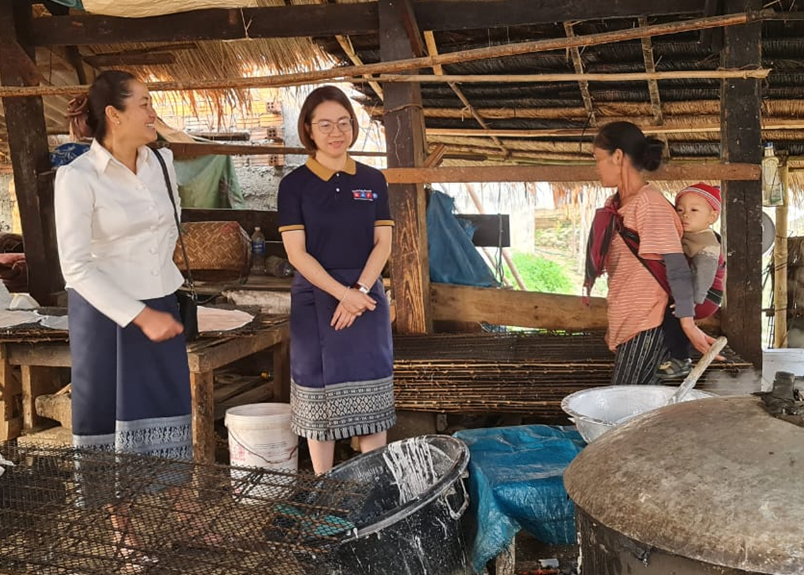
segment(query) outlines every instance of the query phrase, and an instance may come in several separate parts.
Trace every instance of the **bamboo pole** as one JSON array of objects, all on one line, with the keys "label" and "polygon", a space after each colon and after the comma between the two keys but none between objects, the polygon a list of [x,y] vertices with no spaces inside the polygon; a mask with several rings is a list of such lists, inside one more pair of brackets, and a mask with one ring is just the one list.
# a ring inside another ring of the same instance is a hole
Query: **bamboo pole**
[{"label": "bamboo pole", "polygon": [[788,306],[787,273],[788,247],[787,243],[788,227],[789,176],[787,162],[780,166],[780,177],[783,189],[784,199],[783,204],[776,207],[776,233],[773,256],[774,260],[774,348],[787,348],[787,310]]},{"label": "bamboo pole", "polygon": [[[545,129],[497,129],[427,128],[427,134],[433,136],[481,137],[492,135],[501,137],[532,138],[579,137],[587,136],[591,139],[594,135],[594,130],[575,129],[571,128]],[[659,126],[651,125],[640,125],[643,133],[652,135],[667,134],[702,133],[712,133],[720,131],[720,123],[706,124],[668,125]],[[771,120],[763,122],[762,130],[797,130],[804,129],[804,121],[798,120]]]},{"label": "bamboo pole", "polygon": [[[516,266],[507,248],[501,248],[502,254],[517,284],[522,291],[527,291],[527,287]],[[480,199],[475,192],[472,184],[466,182],[465,187],[477,210],[479,214],[485,214],[484,208]]]},{"label": "bamboo pole", "polygon": [[[765,68],[741,70],[683,71],[619,73],[530,74],[526,75],[499,74],[493,75],[421,75],[383,74],[369,78],[374,81],[408,83],[542,83],[595,81],[606,83],[610,82],[651,81],[677,79],[765,79],[773,69]],[[369,80],[365,78],[349,78],[348,81],[355,83]]]},{"label": "bamboo pole", "polygon": [[[478,60],[497,58],[632,40],[650,36],[666,35],[704,29],[738,25],[764,20],[773,17],[776,12],[770,9],[653,25],[582,36],[566,37],[486,47],[424,57],[414,58],[357,66],[348,66],[308,72],[244,78],[225,78],[146,83],[150,91],[244,89],[262,87],[272,87],[314,84],[324,81],[341,80],[371,74],[384,74]],[[85,85],[68,86],[0,87],[0,98],[54,95],[76,96],[85,93],[89,87]]]}]

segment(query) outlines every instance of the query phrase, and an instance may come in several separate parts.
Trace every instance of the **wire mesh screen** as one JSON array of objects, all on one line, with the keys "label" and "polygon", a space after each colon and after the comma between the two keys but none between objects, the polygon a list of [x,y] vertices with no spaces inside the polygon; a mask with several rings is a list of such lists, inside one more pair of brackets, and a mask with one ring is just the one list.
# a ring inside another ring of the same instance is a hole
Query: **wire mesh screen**
[{"label": "wire mesh screen", "polygon": [[121,573],[198,574],[300,574],[331,573],[330,560],[339,543],[351,535],[355,528],[346,518],[363,504],[368,489],[355,482],[261,469],[203,465],[144,456],[41,446],[1,446],[0,505],[0,574],[80,575]]}]

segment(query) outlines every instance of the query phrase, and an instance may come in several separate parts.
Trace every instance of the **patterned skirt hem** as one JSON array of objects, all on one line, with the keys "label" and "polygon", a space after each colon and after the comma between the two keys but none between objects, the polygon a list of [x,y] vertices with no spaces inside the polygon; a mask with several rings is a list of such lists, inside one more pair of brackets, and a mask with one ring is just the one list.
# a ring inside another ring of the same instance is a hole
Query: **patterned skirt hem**
[{"label": "patterned skirt hem", "polygon": [[324,430],[299,427],[297,424],[291,424],[292,431],[299,436],[318,441],[332,441],[351,438],[357,436],[371,435],[385,431],[391,428],[396,422],[396,415],[384,421],[367,424],[361,424],[334,429],[330,429]]}]

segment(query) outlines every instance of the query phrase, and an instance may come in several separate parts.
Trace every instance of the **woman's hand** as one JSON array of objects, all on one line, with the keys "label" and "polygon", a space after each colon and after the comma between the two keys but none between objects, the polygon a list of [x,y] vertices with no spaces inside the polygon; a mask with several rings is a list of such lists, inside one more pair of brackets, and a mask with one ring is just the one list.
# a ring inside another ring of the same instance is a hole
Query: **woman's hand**
[{"label": "woman's hand", "polygon": [[[684,317],[679,320],[683,330],[690,342],[701,354],[705,354],[716,340],[702,331],[694,322],[693,317]],[[715,359],[722,361],[726,359],[723,355],[718,355]]]},{"label": "woman's hand", "polygon": [[133,323],[138,326],[151,341],[158,342],[169,340],[183,332],[183,326],[169,313],[156,310],[147,306],[134,318]]},{"label": "woman's hand", "polygon": [[355,289],[349,288],[345,293],[334,313],[330,324],[336,331],[350,327],[358,317],[367,311],[374,311],[377,305],[375,300],[367,295]]}]

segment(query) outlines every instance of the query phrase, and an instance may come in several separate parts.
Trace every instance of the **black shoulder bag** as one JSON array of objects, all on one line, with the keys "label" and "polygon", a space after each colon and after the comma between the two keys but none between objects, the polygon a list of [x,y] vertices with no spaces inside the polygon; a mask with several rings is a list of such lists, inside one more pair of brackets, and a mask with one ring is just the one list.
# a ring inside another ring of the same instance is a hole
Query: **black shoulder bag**
[{"label": "black shoulder bag", "polygon": [[181,226],[166,164],[158,150],[153,151],[162,168],[169,198],[173,207],[173,212],[187,275],[187,288],[181,288],[175,293],[178,302],[181,321],[184,327],[184,334],[187,341],[191,341],[197,338],[199,334],[197,312],[198,300],[193,281]]}]

